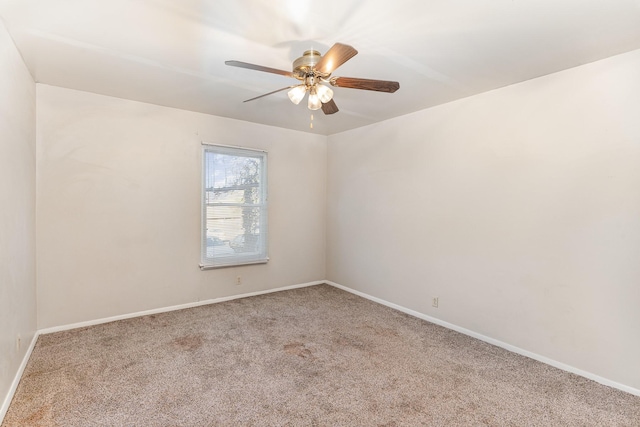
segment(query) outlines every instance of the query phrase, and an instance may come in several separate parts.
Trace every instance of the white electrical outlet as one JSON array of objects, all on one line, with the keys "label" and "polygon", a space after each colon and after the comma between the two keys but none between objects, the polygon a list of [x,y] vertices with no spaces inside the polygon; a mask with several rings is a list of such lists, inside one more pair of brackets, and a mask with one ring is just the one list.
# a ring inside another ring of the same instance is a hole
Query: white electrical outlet
[{"label": "white electrical outlet", "polygon": [[438,308],[439,300],[439,298],[437,297],[433,297],[432,300],[432,306],[436,308]]},{"label": "white electrical outlet", "polygon": [[236,281],[236,285],[241,285],[242,279],[241,281],[241,276],[237,276]]},{"label": "white electrical outlet", "polygon": [[21,347],[21,338],[20,334],[18,334],[16,340],[16,349],[19,351]]}]

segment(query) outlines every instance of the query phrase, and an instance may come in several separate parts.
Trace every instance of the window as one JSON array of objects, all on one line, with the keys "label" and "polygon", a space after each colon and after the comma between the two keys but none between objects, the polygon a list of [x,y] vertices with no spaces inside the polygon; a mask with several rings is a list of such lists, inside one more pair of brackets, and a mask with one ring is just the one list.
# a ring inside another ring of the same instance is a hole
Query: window
[{"label": "window", "polygon": [[268,261],[267,250],[267,157],[266,152],[248,149],[214,145],[203,145],[203,180],[201,264],[201,269],[247,264],[264,263]]}]

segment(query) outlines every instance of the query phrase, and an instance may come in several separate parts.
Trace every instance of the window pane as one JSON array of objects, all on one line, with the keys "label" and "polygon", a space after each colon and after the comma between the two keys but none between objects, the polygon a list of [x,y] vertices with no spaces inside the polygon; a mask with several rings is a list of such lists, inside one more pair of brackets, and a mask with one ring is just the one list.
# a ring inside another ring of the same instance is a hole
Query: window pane
[{"label": "window pane", "polygon": [[215,172],[208,177],[207,187],[221,188],[230,187],[252,183],[259,183],[261,172],[261,157],[242,157],[235,155],[230,155],[211,152],[207,152],[207,157],[208,169],[213,169]]}]

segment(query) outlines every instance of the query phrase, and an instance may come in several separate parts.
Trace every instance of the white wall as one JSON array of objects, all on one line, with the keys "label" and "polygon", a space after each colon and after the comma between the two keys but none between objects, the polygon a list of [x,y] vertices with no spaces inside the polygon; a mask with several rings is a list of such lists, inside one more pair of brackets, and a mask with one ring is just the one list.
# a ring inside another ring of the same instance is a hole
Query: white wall
[{"label": "white wall", "polygon": [[[36,326],[35,227],[35,84],[4,26],[0,20],[0,405],[8,392],[35,332]],[[21,349],[17,349],[17,335],[21,336]],[[4,415],[0,407],[0,421]]]},{"label": "white wall", "polygon": [[[640,385],[640,50],[373,125],[329,137],[328,160],[327,279],[639,390]],[[440,308],[431,308],[431,297],[440,297]]]},{"label": "white wall", "polygon": [[[320,280],[325,277],[325,209],[326,137],[38,84],[37,89],[37,134],[38,204],[37,217],[38,327],[45,328],[181,304]],[[269,264],[202,271],[198,267],[200,256],[201,140],[213,143],[251,147],[268,151],[269,173]],[[236,275],[242,275],[242,285],[235,286]]]}]

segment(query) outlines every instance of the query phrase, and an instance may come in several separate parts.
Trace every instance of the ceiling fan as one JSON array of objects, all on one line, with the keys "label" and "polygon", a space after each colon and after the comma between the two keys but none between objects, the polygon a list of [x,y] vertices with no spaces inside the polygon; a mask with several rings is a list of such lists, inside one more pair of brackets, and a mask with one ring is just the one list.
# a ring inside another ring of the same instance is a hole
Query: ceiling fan
[{"label": "ceiling fan", "polygon": [[394,81],[373,80],[360,78],[338,77],[332,77],[331,73],[336,69],[358,53],[356,49],[346,44],[335,43],[323,57],[317,50],[308,50],[304,52],[302,57],[297,58],[293,63],[291,72],[233,60],[224,62],[226,65],[272,73],[294,78],[300,81],[299,84],[285,87],[244,101],[248,102],[289,89],[288,96],[295,105],[299,104],[308,91],[308,109],[313,110],[321,109],[326,114],[333,114],[339,111],[337,106],[333,99],[333,90],[325,84],[327,83],[335,87],[369,90],[392,93],[399,89],[399,83]]}]

